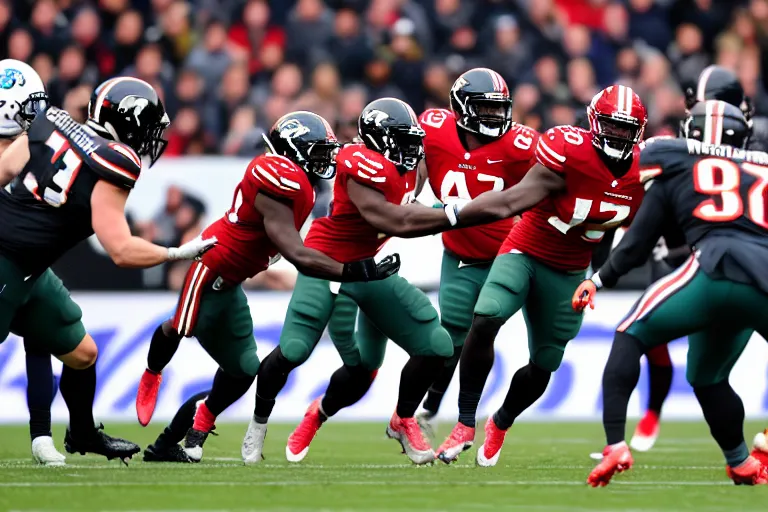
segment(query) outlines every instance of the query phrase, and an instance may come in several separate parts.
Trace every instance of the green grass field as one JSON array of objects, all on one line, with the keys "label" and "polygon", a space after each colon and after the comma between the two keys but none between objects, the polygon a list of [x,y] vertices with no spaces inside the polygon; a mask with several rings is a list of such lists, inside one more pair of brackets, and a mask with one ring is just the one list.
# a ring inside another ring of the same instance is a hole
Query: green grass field
[{"label": "green grass field", "polygon": [[[487,469],[474,468],[474,448],[458,464],[414,467],[401,455],[395,442],[384,437],[384,424],[329,423],[321,430],[305,462],[294,466],[284,460],[284,445],[291,426],[271,425],[267,439],[266,460],[259,466],[243,467],[238,456],[244,425],[226,424],[219,427],[220,436],[207,440],[204,463],[196,465],[146,464],[135,459],[128,467],[93,456],[69,455],[67,468],[36,467],[31,460],[25,426],[0,427],[0,510],[98,510],[102,511],[159,510],[383,511],[388,510],[440,511],[445,510],[584,511],[605,510],[628,511],[765,511],[768,488],[734,487],[725,477],[722,458],[703,422],[663,424],[662,437],[653,452],[635,455],[636,468],[618,478],[608,488],[592,489],[583,484],[593,464],[588,455],[602,447],[602,429],[596,424],[519,424],[510,432],[498,467]],[[147,445],[162,426],[143,428],[131,425],[108,425],[108,432]],[[761,422],[747,425],[748,438],[764,426]],[[56,445],[62,446],[63,428],[55,428]],[[446,435],[449,425],[443,425],[439,435]]]}]

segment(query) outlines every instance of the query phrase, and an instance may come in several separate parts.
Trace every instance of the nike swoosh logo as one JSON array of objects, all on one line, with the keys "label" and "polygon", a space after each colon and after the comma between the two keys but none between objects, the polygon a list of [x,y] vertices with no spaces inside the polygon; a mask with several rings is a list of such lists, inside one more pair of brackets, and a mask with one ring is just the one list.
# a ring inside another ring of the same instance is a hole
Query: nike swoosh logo
[{"label": "nike swoosh logo", "polygon": [[466,263],[462,261],[459,261],[458,268],[461,268],[471,266],[478,265],[478,263]]},{"label": "nike swoosh logo", "polygon": [[504,160],[495,160],[487,159],[487,163],[490,164],[500,163]]}]

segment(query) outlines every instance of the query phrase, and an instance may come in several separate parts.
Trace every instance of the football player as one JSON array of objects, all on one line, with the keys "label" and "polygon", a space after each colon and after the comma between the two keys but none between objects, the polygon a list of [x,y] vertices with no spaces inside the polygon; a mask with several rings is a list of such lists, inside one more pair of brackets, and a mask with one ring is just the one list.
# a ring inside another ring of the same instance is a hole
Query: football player
[{"label": "football player", "polygon": [[[365,394],[383,360],[387,339],[391,339],[411,356],[402,371],[397,406],[387,429],[388,435],[400,442],[405,453],[414,463],[423,464],[434,460],[434,453],[414,417],[418,405],[454,350],[450,336],[440,325],[437,313],[425,294],[398,275],[374,283],[342,284],[310,277],[301,273],[298,277],[278,346],[264,361],[258,381],[255,411],[243,442],[242,456],[247,464],[260,461],[268,420],[279,392],[284,386],[291,371],[307,360],[330,320],[329,331],[344,364],[332,375],[325,395],[311,404],[302,422],[289,438],[286,450],[288,461],[298,462],[306,456],[310,443],[323,422],[342,408],[353,404]],[[375,256],[390,236],[417,237],[448,229],[457,222],[455,205],[446,205],[444,211],[409,203],[414,194],[417,167],[423,156],[423,131],[410,105],[393,98],[382,98],[367,105],[359,117],[358,130],[362,142],[345,146],[336,158],[339,173],[334,186],[334,198],[330,216],[313,221],[305,243],[341,261]],[[360,311],[357,334],[353,333],[358,307]]]},{"label": "football player", "polygon": [[[55,448],[51,431],[51,405],[57,390],[57,385],[54,379],[50,354],[36,349],[40,344],[24,340],[27,380],[27,402],[30,418],[29,422],[32,456],[40,464],[47,466],[59,466],[65,464],[65,456]],[[0,60],[0,154],[18,137],[26,131],[37,113],[43,111],[49,102],[40,76],[26,63],[12,59]]]},{"label": "football player", "polygon": [[[98,348],[81,323],[81,311],[49,266],[74,245],[95,233],[111,258],[122,267],[147,267],[177,259],[193,259],[209,248],[216,241],[197,239],[177,248],[162,247],[132,236],[124,212],[125,202],[142,169],[141,157],[148,157],[151,165],[160,155],[165,145],[162,135],[170,121],[153,87],[135,78],[120,77],[106,81],[94,91],[89,106],[87,125],[80,125],[61,109],[50,107],[31,121],[27,135],[17,138],[0,157],[0,187],[12,182],[10,190],[0,191],[0,276],[4,290],[0,297],[0,340],[5,340],[10,331],[20,336],[38,352],[53,354],[65,364],[59,386],[70,413],[70,424],[65,437],[65,447],[68,452],[90,452],[125,460],[140,450],[134,443],[107,435],[94,425],[92,407],[96,384],[95,362]],[[12,88],[25,77],[7,72],[1,79],[3,88]]]},{"label": "football player", "polygon": [[[535,161],[535,150],[538,138],[537,131],[511,121],[512,102],[507,84],[501,76],[491,69],[477,68],[465,72],[455,81],[450,94],[450,110],[430,109],[421,114],[420,123],[426,134],[424,140],[426,168],[433,194],[444,203],[465,202],[489,190],[502,190],[518,183]],[[459,360],[463,344],[472,323],[472,311],[493,260],[515,221],[511,218],[482,226],[443,232],[444,250],[438,299],[441,323],[451,336],[455,351],[430,389],[417,417],[427,432],[433,431],[429,421],[436,415]]]},{"label": "football player", "polygon": [[459,421],[438,451],[438,457],[446,463],[453,461],[474,443],[476,413],[481,394],[494,360],[494,340],[501,326],[518,310],[523,309],[528,330],[529,364],[515,372],[502,407],[486,421],[485,441],[477,453],[477,464],[490,467],[497,463],[506,433],[517,417],[544,393],[552,374],[560,365],[566,344],[579,332],[583,313],[573,311],[568,303],[572,292],[584,277],[595,247],[606,231],[629,223],[642,200],[643,189],[639,181],[638,148],[647,120],[646,109],[632,89],[617,84],[600,91],[587,108],[590,130],[562,125],[549,130],[539,138],[536,149],[537,162],[518,184],[504,191],[485,193],[459,210],[460,223],[472,221],[479,212],[507,217],[531,208],[511,231],[494,262],[476,303],[472,325],[461,357],[460,372]]},{"label": "football player", "polygon": [[750,454],[743,437],[744,407],[727,379],[754,330],[768,337],[768,279],[762,270],[768,262],[768,223],[763,195],[768,184],[768,154],[745,150],[750,126],[740,109],[722,101],[708,100],[693,106],[683,128],[685,139],[667,139],[650,142],[641,154],[641,175],[648,191],[634,222],[608,260],[592,278],[581,283],[573,297],[573,309],[592,307],[597,288],[613,286],[619,277],[646,260],[664,228],[671,224],[684,231],[687,244],[695,249],[683,266],[650,286],[617,329],[603,377],[603,420],[607,441],[603,459],[591,473],[587,482],[593,486],[607,485],[614,474],[630,468],[634,460],[624,440],[627,404],[639,377],[641,356],[651,348],[688,334],[689,344],[686,378],[694,390],[712,434],[725,455],[728,476],[737,484],[768,484],[768,469]]},{"label": "football player", "polygon": [[[686,107],[689,112],[697,103],[708,100],[720,100],[739,108],[750,126],[750,136],[747,143],[748,149],[764,151],[768,146],[765,134],[755,134],[752,124],[753,107],[734,72],[720,66],[713,65],[704,69],[698,79],[696,88],[687,88],[686,93]],[[646,451],[652,448],[659,434],[661,409],[669,393],[673,376],[673,369],[667,345],[660,345],[645,353],[649,364],[649,392],[646,412],[638,424],[630,443],[632,449],[638,451]],[[651,277],[654,282],[662,278],[683,263],[691,252],[681,232],[664,235],[654,253]],[[683,136],[684,122],[681,127],[681,136]]]},{"label": "football player", "polygon": [[189,268],[174,317],[158,326],[152,338],[148,356],[148,367],[141,379],[136,403],[139,422],[146,426],[153,413],[163,370],[176,350],[182,337],[195,336],[203,347],[219,365],[209,396],[197,409],[193,425],[185,438],[184,449],[191,460],[198,461],[202,458],[203,445],[214,424],[215,418],[249,389],[259,369],[251,313],[241,282],[269,268],[271,259],[281,254],[306,276],[339,282],[383,280],[400,269],[397,255],[385,259],[377,265],[371,256],[359,254],[342,262],[303,244],[299,232],[314,206],[314,183],[321,179],[332,179],[337,171],[333,160],[340,145],[325,118],[310,112],[300,111],[287,114],[278,120],[265,139],[271,151],[252,160],[235,190],[231,208],[223,217],[204,230],[203,237],[217,237],[217,245]]}]

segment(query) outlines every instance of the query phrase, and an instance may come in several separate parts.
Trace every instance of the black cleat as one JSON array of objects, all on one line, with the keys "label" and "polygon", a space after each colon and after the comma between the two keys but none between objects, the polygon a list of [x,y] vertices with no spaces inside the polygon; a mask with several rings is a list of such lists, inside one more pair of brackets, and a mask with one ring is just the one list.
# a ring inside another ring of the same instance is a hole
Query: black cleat
[{"label": "black cleat", "polygon": [[144,452],[143,458],[144,462],[161,462],[184,463],[192,463],[192,461],[180,445],[176,444],[166,447],[155,444],[147,447]]},{"label": "black cleat", "polygon": [[203,446],[210,432],[204,432],[190,428],[187,433],[184,442],[184,451],[192,462],[198,462],[202,459],[203,451]]},{"label": "black cleat", "polygon": [[109,460],[117,458],[127,465],[127,461],[134,455],[140,452],[140,447],[136,444],[127,440],[110,436],[103,432],[104,427],[102,423],[99,426],[94,428],[92,432],[81,438],[77,438],[73,437],[69,428],[67,428],[64,441],[64,447],[69,454],[79,453],[84,456],[87,452],[104,456]]}]

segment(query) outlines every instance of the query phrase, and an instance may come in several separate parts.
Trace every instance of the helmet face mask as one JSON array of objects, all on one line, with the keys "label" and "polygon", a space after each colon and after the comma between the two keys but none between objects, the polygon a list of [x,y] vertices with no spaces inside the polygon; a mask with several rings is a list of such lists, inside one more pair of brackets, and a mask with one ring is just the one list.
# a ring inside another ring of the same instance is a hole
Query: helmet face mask
[{"label": "helmet face mask", "polygon": [[285,115],[278,120],[264,139],[271,152],[285,157],[301,167],[311,178],[330,179],[336,175],[335,158],[341,146],[337,140],[333,131],[325,119],[314,113],[306,111],[297,111]]},{"label": "helmet face mask", "polygon": [[625,120],[609,116],[597,115],[597,122],[600,129],[599,133],[595,135],[595,139],[599,142],[600,148],[608,157],[619,160],[623,160],[627,158],[632,154],[634,146],[639,143],[643,131],[639,124],[636,120],[629,118]]},{"label": "helmet face mask", "polygon": [[494,71],[486,68],[475,68],[464,73],[453,84],[449,98],[451,109],[456,117],[457,126],[471,133],[491,138],[498,138],[507,133],[512,124],[512,102],[507,85],[501,76]]},{"label": "helmet face mask", "polygon": [[37,73],[26,63],[12,59],[5,59],[0,61],[0,137],[14,137],[27,130],[36,116],[48,107],[48,97],[41,79]]},{"label": "helmet face mask", "polygon": [[399,173],[414,171],[424,156],[423,138],[425,134],[410,106],[400,100],[393,98],[384,98],[374,101],[365,107],[358,120],[358,133],[366,147],[380,153],[397,167]]},{"label": "helmet face mask", "polygon": [[587,113],[593,138],[593,144],[598,151],[610,160],[621,161],[627,160],[633,155],[635,146],[641,141],[647,121],[647,111],[638,97],[631,88],[620,85],[608,87],[595,95],[587,109]]}]

